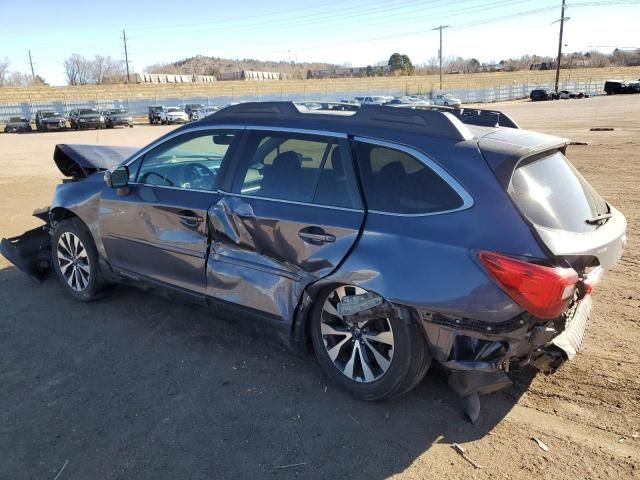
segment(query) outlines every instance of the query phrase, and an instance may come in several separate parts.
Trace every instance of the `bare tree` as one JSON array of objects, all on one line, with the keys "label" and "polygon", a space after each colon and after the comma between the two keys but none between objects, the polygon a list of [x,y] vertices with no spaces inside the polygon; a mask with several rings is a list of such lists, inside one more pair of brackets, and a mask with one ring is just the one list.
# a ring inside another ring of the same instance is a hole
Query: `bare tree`
[{"label": "bare tree", "polygon": [[66,78],[69,85],[84,85],[89,83],[90,77],[90,62],[80,54],[74,53],[64,61],[64,65]]},{"label": "bare tree", "polygon": [[121,61],[115,60],[108,56],[98,55],[94,55],[94,60],[88,62],[90,67],[91,75],[91,83],[102,84],[123,82],[124,76],[124,63]]}]

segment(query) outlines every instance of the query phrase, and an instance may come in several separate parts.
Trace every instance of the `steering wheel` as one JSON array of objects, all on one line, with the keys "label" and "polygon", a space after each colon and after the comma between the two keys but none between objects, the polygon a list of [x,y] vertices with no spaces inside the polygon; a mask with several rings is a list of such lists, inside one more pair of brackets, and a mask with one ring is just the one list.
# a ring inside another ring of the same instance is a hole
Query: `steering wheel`
[{"label": "steering wheel", "polygon": [[205,190],[212,190],[214,185],[215,175],[208,167],[200,163],[187,163],[180,167],[178,176],[179,180],[179,186],[183,188],[187,188]]}]

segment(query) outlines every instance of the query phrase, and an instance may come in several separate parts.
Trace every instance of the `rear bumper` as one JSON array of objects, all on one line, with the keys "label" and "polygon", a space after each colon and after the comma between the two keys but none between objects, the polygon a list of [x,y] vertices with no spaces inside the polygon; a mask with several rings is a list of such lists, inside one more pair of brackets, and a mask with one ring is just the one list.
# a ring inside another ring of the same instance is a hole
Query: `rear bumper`
[{"label": "rear bumper", "polygon": [[420,317],[434,358],[446,368],[453,371],[470,371],[490,373],[508,371],[514,365],[520,367],[531,365],[546,373],[553,373],[566,361],[572,359],[581,348],[592,307],[591,295],[586,295],[563,316],[553,321],[542,322],[525,313],[507,322],[496,324],[477,322],[467,319],[451,319],[441,316],[421,313]]}]

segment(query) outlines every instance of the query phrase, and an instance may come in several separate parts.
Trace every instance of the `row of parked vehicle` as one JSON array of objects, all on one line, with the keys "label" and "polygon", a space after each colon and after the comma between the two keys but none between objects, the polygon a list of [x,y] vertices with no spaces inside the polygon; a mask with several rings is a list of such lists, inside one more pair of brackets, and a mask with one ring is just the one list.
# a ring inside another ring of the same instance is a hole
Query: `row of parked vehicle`
[{"label": "row of parked vehicle", "polygon": [[199,120],[212,114],[219,110],[221,107],[213,106],[206,106],[202,104],[187,104],[184,109],[177,107],[153,106],[149,106],[148,113],[148,119],[150,124],[160,124],[164,125],[182,123]]},{"label": "row of parked vehicle", "polygon": [[432,105],[452,107],[457,108],[462,104],[461,100],[447,93],[436,94],[431,97],[419,95],[411,95],[395,97],[389,96],[357,96],[352,100],[341,100],[341,102],[357,105],[365,105],[369,104],[380,105],[393,105],[406,104],[423,106],[426,105]]},{"label": "row of parked vehicle", "polygon": [[[543,101],[565,99],[576,99],[587,98],[590,96],[581,91],[561,90],[557,92],[551,90],[547,88],[539,88],[531,91],[530,98],[533,101]],[[640,93],[640,79],[637,81],[631,81],[609,80],[605,82],[603,90],[607,95],[618,94],[625,94]]]},{"label": "row of parked vehicle", "polygon": [[[38,110],[34,117],[35,131],[42,132],[65,130],[70,128],[76,130],[93,128],[98,129],[121,126],[133,128],[134,122],[130,113],[125,109],[120,108],[101,111],[95,109],[87,108],[85,109],[73,109],[66,117],[53,110]],[[221,107],[213,106],[206,106],[202,104],[187,104],[184,109],[179,107],[150,106],[148,115],[149,123],[166,125],[170,124],[185,123],[198,120],[218,111]],[[33,130],[30,119],[23,117],[10,117],[4,128],[5,133],[29,132]]]},{"label": "row of parked vehicle", "polygon": [[[100,129],[121,126],[133,128],[134,124],[132,116],[126,110],[121,108],[103,111],[101,112],[95,109],[73,109],[66,117],[55,111],[51,110],[38,110],[34,116],[35,130],[39,132],[44,132],[65,130],[69,128],[76,130],[93,128]],[[5,133],[29,132],[33,130],[30,119],[23,117],[10,117],[4,128]]]}]

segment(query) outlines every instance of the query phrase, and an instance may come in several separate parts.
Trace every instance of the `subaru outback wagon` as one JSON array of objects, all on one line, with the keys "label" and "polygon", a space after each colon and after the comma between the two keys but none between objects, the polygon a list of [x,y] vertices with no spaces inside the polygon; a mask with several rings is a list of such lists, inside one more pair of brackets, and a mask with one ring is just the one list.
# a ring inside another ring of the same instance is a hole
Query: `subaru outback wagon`
[{"label": "subaru outback wagon", "polygon": [[296,349],[313,348],[323,371],[347,391],[361,399],[378,400],[397,396],[415,387],[435,361],[448,370],[460,390],[491,391],[510,368],[530,364],[549,374],[578,352],[592,305],[591,294],[602,274],[620,260],[626,240],[625,216],[601,198],[565,157],[568,140],[520,129],[507,115],[482,110],[418,109],[363,106],[358,111],[312,110],[287,102],[237,104],[170,133],[138,151],[114,147],[58,145],[53,158],[68,180],[58,186],[49,208],[35,213],[47,225],[2,242],[2,254],[31,275],[42,280],[51,266],[67,292],[80,301],[94,301],[110,283],[153,285],[165,291],[183,293],[233,320],[250,317],[259,332],[277,338]]}]

